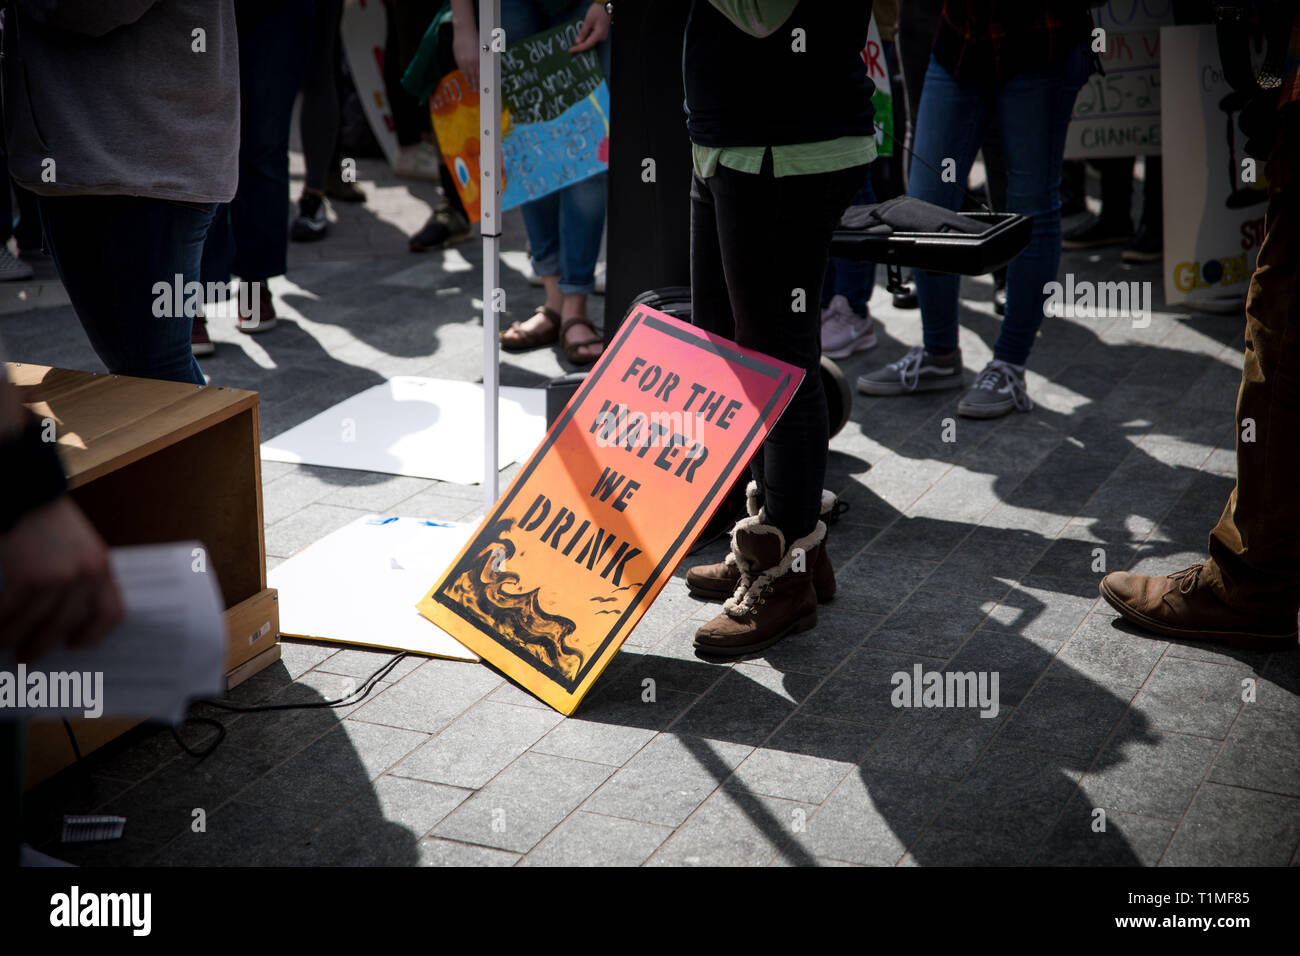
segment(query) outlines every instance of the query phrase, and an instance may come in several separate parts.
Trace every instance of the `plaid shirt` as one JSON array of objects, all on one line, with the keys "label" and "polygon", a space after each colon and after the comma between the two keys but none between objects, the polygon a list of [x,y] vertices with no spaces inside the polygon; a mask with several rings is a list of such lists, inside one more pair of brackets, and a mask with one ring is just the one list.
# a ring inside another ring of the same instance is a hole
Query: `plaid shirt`
[{"label": "plaid shirt", "polygon": [[934,58],[959,82],[977,85],[999,83],[1017,74],[1045,69],[1063,58],[1078,45],[1089,40],[1093,24],[1086,0],[944,0],[939,26],[933,45]]}]

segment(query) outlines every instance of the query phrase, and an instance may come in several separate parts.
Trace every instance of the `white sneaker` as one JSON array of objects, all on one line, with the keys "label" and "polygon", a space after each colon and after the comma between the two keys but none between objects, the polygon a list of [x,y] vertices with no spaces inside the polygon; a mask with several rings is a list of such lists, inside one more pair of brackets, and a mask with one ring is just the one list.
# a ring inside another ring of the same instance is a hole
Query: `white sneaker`
[{"label": "white sneaker", "polygon": [[441,177],[441,159],[437,148],[427,142],[423,141],[416,146],[401,149],[393,166],[393,171],[396,176],[439,182]]},{"label": "white sneaker", "polygon": [[845,358],[857,352],[869,350],[877,345],[873,321],[869,313],[864,317],[853,312],[844,296],[836,295],[822,312],[821,343],[823,354],[832,359]]},{"label": "white sneaker", "polygon": [[31,265],[14,257],[5,246],[0,246],[0,281],[20,281],[32,278],[34,271]]}]

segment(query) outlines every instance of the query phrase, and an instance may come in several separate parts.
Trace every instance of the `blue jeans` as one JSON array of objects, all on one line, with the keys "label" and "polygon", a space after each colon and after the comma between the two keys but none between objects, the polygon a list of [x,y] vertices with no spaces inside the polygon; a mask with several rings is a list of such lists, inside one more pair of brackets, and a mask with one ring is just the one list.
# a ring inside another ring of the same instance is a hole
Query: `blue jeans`
[{"label": "blue jeans", "polygon": [[261,281],[286,272],[290,194],[289,171],[289,144],[292,108],[303,80],[315,26],[313,0],[296,0],[266,6],[267,12],[240,18],[238,31],[240,75],[241,117],[238,191],[231,202],[217,207],[201,266],[204,282],[228,282],[232,272],[247,281]]},{"label": "blue jeans", "polygon": [[[835,295],[844,295],[852,312],[860,316],[864,316],[873,290],[877,264],[842,258],[830,258],[821,292],[821,305],[824,309]],[[849,206],[874,205],[877,200],[869,174],[861,189]]]},{"label": "blue jeans", "polygon": [[188,203],[131,196],[74,196],[38,196],[41,218],[50,252],[74,309],[96,353],[111,373],[204,385],[204,378],[191,351],[192,309],[182,287],[182,314],[175,314],[173,291],[161,296],[154,284],[164,283],[170,291],[179,275],[183,284],[199,280],[200,260],[215,204]]},{"label": "blue jeans", "polygon": [[[1001,332],[994,346],[994,357],[1019,366],[1025,363],[1044,315],[1045,285],[1056,279],[1060,256],[1060,177],[1066,131],[1075,95],[1087,78],[1089,67],[1087,45],[1081,45],[1047,70],[1017,75],[993,87],[979,87],[958,82],[932,58],[925,77],[915,135],[914,153],[920,161],[912,163],[908,195],[955,211],[960,207],[969,171],[983,138],[990,110],[994,111],[1000,128],[1007,169],[1007,211],[1033,217],[1033,229],[1028,247],[1008,265],[1006,286],[1007,302]],[[958,349],[958,276],[915,273],[915,282],[922,315],[924,345],[931,354],[948,354]],[[948,157],[955,161],[955,182],[943,182],[939,171]]]},{"label": "blue jeans", "polygon": [[[522,205],[521,210],[529,240],[533,271],[540,276],[560,276],[559,289],[563,294],[590,294],[594,288],[594,270],[599,251],[606,210],[607,173],[599,174]],[[573,3],[563,12],[548,16],[541,0],[501,0],[502,26],[509,44],[552,27],[584,16],[590,4],[584,0]],[[609,44],[606,40],[595,48],[605,75],[609,76]]]}]

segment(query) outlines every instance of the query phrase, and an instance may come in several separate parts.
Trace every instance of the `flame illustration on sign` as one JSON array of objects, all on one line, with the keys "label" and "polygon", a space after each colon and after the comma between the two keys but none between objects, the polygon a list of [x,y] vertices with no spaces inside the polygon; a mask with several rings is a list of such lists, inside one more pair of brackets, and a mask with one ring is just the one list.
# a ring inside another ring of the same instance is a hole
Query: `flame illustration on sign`
[{"label": "flame illustration on sign", "polygon": [[575,622],[565,617],[547,612],[541,605],[538,588],[524,592],[518,589],[520,575],[504,569],[515,552],[514,544],[505,533],[514,525],[511,518],[497,523],[480,541],[487,541],[473,555],[467,554],[455,574],[446,584],[444,592],[448,598],[460,604],[487,628],[570,679],[576,675],[584,663],[584,654],[566,643],[576,629]]}]

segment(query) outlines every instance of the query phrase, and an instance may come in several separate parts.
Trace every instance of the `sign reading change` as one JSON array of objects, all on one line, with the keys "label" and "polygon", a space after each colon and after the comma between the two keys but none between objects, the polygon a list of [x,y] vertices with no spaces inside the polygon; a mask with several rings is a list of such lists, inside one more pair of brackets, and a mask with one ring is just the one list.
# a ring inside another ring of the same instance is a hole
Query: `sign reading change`
[{"label": "sign reading change", "polygon": [[635,626],[793,396],[803,376],[802,370],[709,334],[647,307],[639,307],[623,326],[545,438],[450,567],[417,606],[425,616],[559,712],[571,714]]}]

